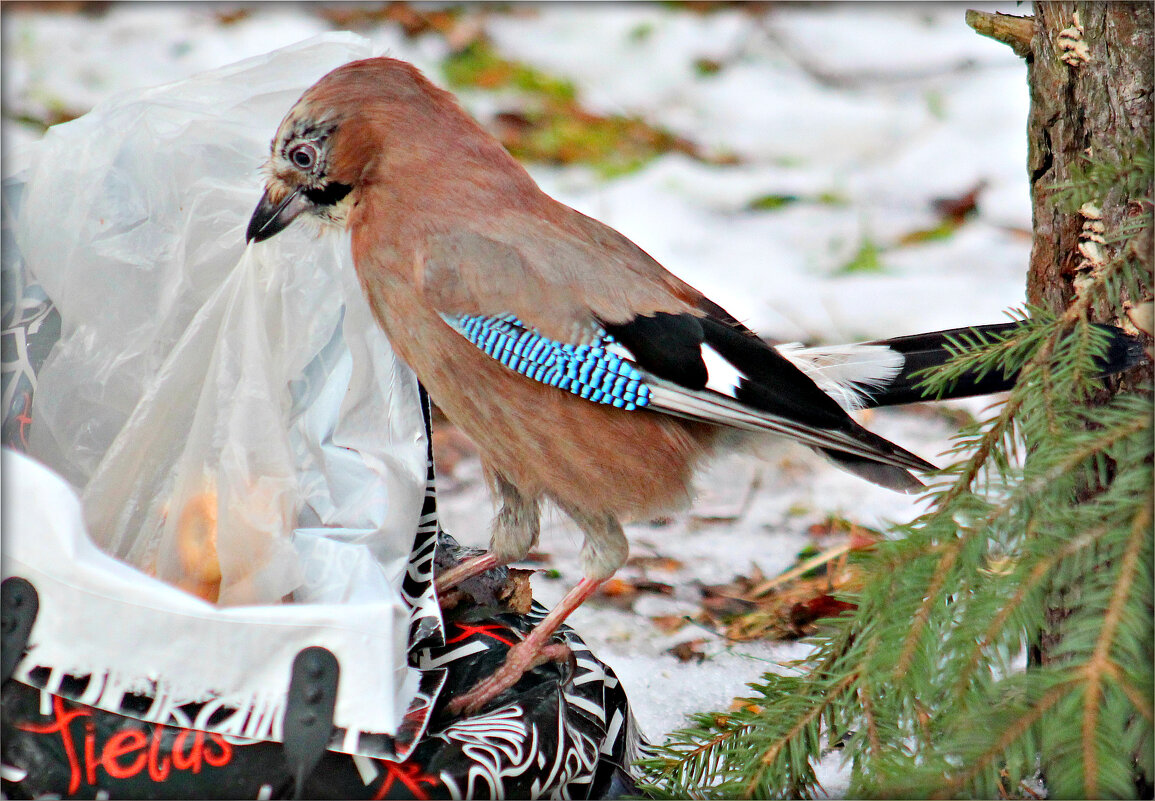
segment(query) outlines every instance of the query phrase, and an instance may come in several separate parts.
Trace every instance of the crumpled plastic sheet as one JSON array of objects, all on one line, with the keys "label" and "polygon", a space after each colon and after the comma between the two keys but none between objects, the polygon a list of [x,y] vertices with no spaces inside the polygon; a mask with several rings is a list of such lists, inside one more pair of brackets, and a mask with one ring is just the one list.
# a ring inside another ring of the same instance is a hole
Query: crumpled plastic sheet
[{"label": "crumpled plastic sheet", "polygon": [[[32,154],[17,232],[19,253],[62,315],[62,337],[40,372],[29,453],[65,477],[81,492],[89,532],[105,550],[160,578],[195,591],[218,581],[220,604],[276,603],[291,592],[296,601],[337,601],[394,594],[408,556],[424,489],[426,446],[416,383],[372,320],[353,273],[347,238],[295,229],[245,252],[244,229],[261,191],[261,167],[277,124],[303,90],[340,63],[372,55],[366,39],[338,33],[178,83],[116,97],[73,122],[52,128]],[[212,563],[210,538],[189,535],[210,528],[215,517],[219,576]]]},{"label": "crumpled plastic sheet", "polygon": [[[17,200],[16,266],[41,287],[60,314],[60,338],[38,372],[27,453],[65,479],[81,497],[84,527],[99,547],[138,569],[224,607],[282,604],[363,604],[367,608],[406,609],[402,592],[426,491],[427,445],[418,385],[373,320],[355,277],[347,236],[319,236],[299,225],[246,251],[244,231],[262,190],[261,168],[279,121],[306,88],[343,62],[375,55],[367,39],[336,32],[180,82],[114,97],[77,120],[53,128],[8,171],[4,198]],[[393,732],[416,685],[416,671],[404,666],[410,623],[402,613],[378,621],[395,657],[374,664],[398,695],[381,704],[388,720],[356,722],[365,731]],[[131,647],[130,639],[70,669],[120,677],[126,687],[154,680]],[[220,689],[202,661],[192,660],[162,678],[191,695],[199,681],[206,697]],[[68,644],[72,659],[83,659],[83,636]],[[141,643],[177,632],[138,630]],[[227,636],[213,647],[228,654]],[[108,625],[133,627],[129,618]]]}]

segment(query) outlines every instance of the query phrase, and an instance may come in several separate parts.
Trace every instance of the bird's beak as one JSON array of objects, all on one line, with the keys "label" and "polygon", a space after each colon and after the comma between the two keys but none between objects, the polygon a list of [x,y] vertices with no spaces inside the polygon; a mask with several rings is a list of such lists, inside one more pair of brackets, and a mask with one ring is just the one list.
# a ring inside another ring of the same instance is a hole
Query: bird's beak
[{"label": "bird's beak", "polygon": [[299,189],[290,193],[276,205],[270,199],[268,189],[264,192],[250,220],[246,235],[246,242],[262,241],[276,234],[285,228],[300,214],[311,205],[301,190]]}]

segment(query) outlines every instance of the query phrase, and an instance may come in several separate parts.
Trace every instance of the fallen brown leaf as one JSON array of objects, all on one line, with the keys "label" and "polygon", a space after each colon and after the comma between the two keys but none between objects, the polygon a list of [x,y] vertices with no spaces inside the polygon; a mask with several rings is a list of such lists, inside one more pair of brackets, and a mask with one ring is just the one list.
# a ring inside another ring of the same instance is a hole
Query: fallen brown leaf
[{"label": "fallen brown leaf", "polygon": [[728,711],[732,712],[746,711],[754,714],[758,714],[762,711],[762,707],[751,700],[747,698],[733,698]]},{"label": "fallen brown leaf", "polygon": [[514,568],[508,568],[508,576],[505,584],[500,594],[500,600],[516,613],[524,615],[531,611],[533,598],[530,577],[537,571]]},{"label": "fallen brown leaf", "polygon": [[704,637],[680,643],[669,648],[666,652],[674,656],[681,662],[701,662],[705,660],[706,655],[702,648],[706,641]]},{"label": "fallen brown leaf", "polygon": [[942,197],[935,199],[932,203],[932,207],[947,221],[955,225],[959,225],[977,209],[977,201],[979,196],[986,187],[988,182],[984,179],[979,181],[969,190],[959,195],[951,197]]},{"label": "fallen brown leaf", "polygon": [[684,627],[688,621],[685,615],[663,615],[651,617],[650,619],[657,629],[665,634],[671,634],[675,633]]},{"label": "fallen brown leaf", "polygon": [[641,570],[654,569],[667,572],[676,572],[684,567],[684,563],[674,558],[657,555],[630,556],[625,564],[630,567],[635,567]]}]

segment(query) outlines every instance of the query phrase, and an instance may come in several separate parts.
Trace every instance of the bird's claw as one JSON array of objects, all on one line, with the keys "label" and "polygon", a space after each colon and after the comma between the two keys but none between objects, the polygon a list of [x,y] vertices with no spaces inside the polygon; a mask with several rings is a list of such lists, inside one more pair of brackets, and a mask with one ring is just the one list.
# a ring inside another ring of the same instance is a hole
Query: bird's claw
[{"label": "bird's claw", "polygon": [[447,710],[454,716],[470,716],[480,711],[504,692],[514,686],[526,672],[550,661],[567,664],[567,669],[561,687],[569,683],[576,671],[576,657],[568,646],[560,642],[553,642],[539,647],[527,640],[512,647],[508,653],[505,661],[494,674],[479,683],[466,694],[453,699],[448,705]]}]

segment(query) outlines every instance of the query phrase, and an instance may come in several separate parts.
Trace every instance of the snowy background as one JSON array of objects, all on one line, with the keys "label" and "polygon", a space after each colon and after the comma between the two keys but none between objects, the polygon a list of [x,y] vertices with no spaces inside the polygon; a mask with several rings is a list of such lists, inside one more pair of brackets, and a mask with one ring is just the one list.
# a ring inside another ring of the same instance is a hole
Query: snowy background
[{"label": "snowy background", "polygon": [[[778,340],[831,344],[1004,320],[1003,310],[1021,303],[1030,243],[1025,131],[1028,103],[1025,68],[1007,47],[978,36],[964,24],[965,4],[818,4],[700,8],[614,4],[515,4],[502,10],[469,5],[454,30],[487,37],[501,57],[573,83],[577,103],[593,114],[640,118],[694,144],[694,153],[668,152],[614,178],[588,165],[527,165],[548,194],[616,228],[756,330]],[[762,459],[731,457],[701,477],[699,502],[685,514],[628,527],[635,556],[647,557],[621,572],[627,583],[642,578],[672,587],[672,594],[642,592],[616,602],[601,598],[576,612],[570,621],[623,680],[644,731],[654,740],[680,725],[688,712],[727,707],[761,673],[806,652],[803,642],[729,642],[706,627],[690,624],[670,633],[651,618],[697,614],[703,586],[758,572],[771,577],[790,567],[812,538],[811,527],[834,515],[871,528],[909,519],[921,509],[918,499],[891,493],[839,472],[801,448],[784,445]],[[381,53],[412,61],[443,86],[442,64],[456,43],[442,31],[408,34],[395,22],[348,6],[164,4],[5,8],[3,18],[5,163],[18,163],[20,146],[39,138],[47,124],[71,118],[123,90],[170,82],[345,26],[371,38]],[[490,508],[475,456],[450,433],[442,442],[440,500],[445,528],[464,543],[485,545]],[[939,460],[961,415],[981,413],[988,400],[862,414],[868,427],[932,461]],[[549,605],[578,579],[580,537],[571,524],[553,515],[543,535],[534,595]],[[459,92],[468,110],[490,123],[510,102],[502,93],[477,89]],[[964,199],[977,188],[974,208],[946,228],[939,198]],[[705,659],[680,662],[668,649],[691,639]],[[1024,6],[979,3],[969,6],[1025,15]]]}]

